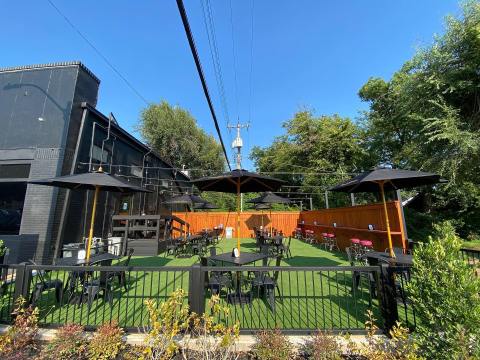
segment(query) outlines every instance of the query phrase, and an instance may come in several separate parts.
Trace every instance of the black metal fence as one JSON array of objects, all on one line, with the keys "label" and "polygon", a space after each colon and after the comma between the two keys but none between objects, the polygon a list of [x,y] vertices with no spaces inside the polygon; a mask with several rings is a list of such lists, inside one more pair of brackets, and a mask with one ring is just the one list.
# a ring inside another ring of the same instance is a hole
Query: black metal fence
[{"label": "black metal fence", "polygon": [[0,300],[0,321],[7,323],[11,322],[10,314],[13,308],[14,299],[22,296],[39,309],[39,321],[42,326],[57,326],[69,323],[78,323],[89,328],[113,321],[132,332],[148,325],[148,314],[144,303],[146,299],[152,299],[159,303],[164,302],[175,289],[185,290],[184,302],[190,305],[191,310],[200,313],[206,311],[209,299],[214,295],[219,294],[221,304],[229,308],[229,316],[220,315],[217,320],[228,323],[239,322],[242,332],[252,332],[260,329],[279,328],[286,332],[308,332],[319,330],[363,332],[368,310],[372,311],[379,328],[386,329],[398,319],[406,319],[411,327],[415,325],[414,315],[407,301],[400,302],[398,293],[410,276],[403,276],[405,269],[360,266],[308,267],[212,267],[196,265],[189,267],[151,267],[93,266],[89,267],[28,265],[3,266],[2,289]]}]

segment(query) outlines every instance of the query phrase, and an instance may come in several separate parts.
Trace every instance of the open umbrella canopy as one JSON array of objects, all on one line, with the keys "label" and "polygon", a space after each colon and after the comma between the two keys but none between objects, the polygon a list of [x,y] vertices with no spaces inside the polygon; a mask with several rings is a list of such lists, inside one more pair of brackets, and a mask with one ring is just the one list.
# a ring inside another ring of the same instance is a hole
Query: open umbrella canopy
[{"label": "open umbrella canopy", "polygon": [[195,180],[190,182],[202,191],[212,191],[237,194],[236,234],[237,240],[237,250],[240,254],[240,194],[242,193],[268,191],[277,191],[285,182],[281,180],[266,176],[261,175],[241,169],[236,169],[218,176],[206,177]]},{"label": "open umbrella canopy", "polygon": [[287,204],[291,202],[289,199],[281,197],[271,192],[265,192],[265,193],[261,195],[262,196],[247,201],[248,203],[261,204]]},{"label": "open umbrella canopy", "polygon": [[92,207],[90,227],[87,243],[86,255],[87,261],[89,260],[94,226],[98,195],[100,190],[114,192],[127,193],[146,192],[150,192],[152,191],[131,184],[107,173],[102,172],[100,167],[100,171],[94,172],[70,175],[40,180],[34,180],[29,182],[30,184],[52,186],[71,189],[74,190],[80,189],[87,190],[94,190],[94,194]]},{"label": "open umbrella canopy", "polygon": [[199,210],[211,210],[220,208],[218,206],[214,204],[209,202],[204,202],[206,203],[200,203],[194,207],[194,209]]},{"label": "open umbrella canopy", "polygon": [[206,203],[208,202],[204,199],[196,195],[190,194],[185,194],[181,195],[175,196],[165,201],[165,203],[170,204],[201,204]]},{"label": "open umbrella canopy", "polygon": [[441,182],[444,182],[439,175],[433,173],[395,169],[382,168],[365,172],[352,178],[345,182],[329,189],[330,191],[354,193],[363,192],[379,192],[379,182],[384,182],[384,190],[395,190],[433,184]]},{"label": "open umbrella canopy", "polygon": [[282,180],[258,174],[241,169],[236,169],[218,176],[206,177],[191,181],[191,183],[196,186],[200,191],[213,191],[227,193],[237,193],[239,185],[241,194],[242,193],[268,191],[277,191],[285,182]]},{"label": "open umbrella canopy", "polygon": [[256,203],[258,204],[254,204],[253,208],[256,210],[267,210],[271,209],[271,205],[270,204],[260,203]]},{"label": "open umbrella canopy", "polygon": [[71,189],[74,190],[80,189],[85,190],[95,190],[98,186],[104,191],[127,193],[146,192],[151,192],[151,191],[141,187],[136,186],[119,178],[103,172],[91,172],[89,173],[75,174],[45,179],[28,181],[31,184],[52,186]]},{"label": "open umbrella canopy", "polygon": [[[330,189],[331,191],[352,193],[365,192],[380,192],[383,204],[384,212],[389,248],[391,257],[395,258],[392,241],[388,213],[386,204],[385,193],[386,190],[395,190],[444,182],[438,174],[424,172],[395,169],[381,168],[365,172],[349,180]],[[405,249],[405,243],[401,246]]]}]

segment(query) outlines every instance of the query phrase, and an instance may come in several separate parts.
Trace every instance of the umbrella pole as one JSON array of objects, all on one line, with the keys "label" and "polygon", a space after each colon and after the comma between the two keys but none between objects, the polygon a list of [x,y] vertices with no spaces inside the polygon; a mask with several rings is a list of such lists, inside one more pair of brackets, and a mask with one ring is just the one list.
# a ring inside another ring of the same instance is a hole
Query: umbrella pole
[{"label": "umbrella pole", "polygon": [[95,221],[95,216],[97,203],[98,195],[100,188],[100,186],[95,186],[95,190],[94,194],[93,205],[92,210],[90,227],[88,240],[87,244],[87,248],[86,257],[87,263],[90,258],[91,246],[92,242],[94,225]]},{"label": "umbrella pole", "polygon": [[393,250],[393,245],[391,235],[389,220],[384,190],[384,182],[382,181],[383,182],[379,182],[380,189],[383,205],[386,224],[388,241],[390,257],[395,259],[395,254]]},{"label": "umbrella pole", "polygon": [[240,255],[240,177],[237,181],[237,208],[236,225],[237,245],[238,252]]},{"label": "umbrella pole", "polygon": [[270,215],[270,236],[273,236],[273,223],[272,214],[271,207],[269,211]]}]

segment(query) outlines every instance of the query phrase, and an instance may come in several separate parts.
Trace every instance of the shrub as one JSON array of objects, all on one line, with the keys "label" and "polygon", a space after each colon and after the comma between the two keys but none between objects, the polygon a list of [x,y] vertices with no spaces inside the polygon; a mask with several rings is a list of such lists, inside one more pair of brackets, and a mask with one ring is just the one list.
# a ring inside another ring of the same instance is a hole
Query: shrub
[{"label": "shrub", "polygon": [[161,360],[170,359],[178,352],[179,347],[175,339],[175,337],[188,328],[192,317],[189,313],[189,307],[184,302],[185,291],[180,289],[173,292],[165,302],[161,303],[158,309],[156,302],[149,299],[145,301],[149,315],[149,321],[150,325],[145,340],[145,347],[142,359]]},{"label": "shrub", "polygon": [[217,324],[214,319],[217,316],[227,319],[229,316],[229,308],[220,305],[220,299],[217,294],[209,300],[206,311],[202,315],[192,314],[189,332],[189,336],[182,349],[182,355],[184,359],[196,358],[214,360],[230,360],[237,359],[238,355],[235,351],[235,342],[238,338],[239,334],[239,324],[237,321],[233,326],[229,326],[222,324]]},{"label": "shrub", "polygon": [[104,324],[97,329],[88,344],[88,355],[90,360],[113,360],[118,358],[121,353],[126,347],[123,337],[124,333],[122,329],[118,327],[116,323]]},{"label": "shrub", "polygon": [[262,360],[289,360],[295,357],[293,346],[286,336],[279,330],[275,329],[276,330],[269,330],[261,331],[256,334],[256,342],[252,348],[252,353],[255,359]]},{"label": "shrub", "polygon": [[37,338],[38,332],[38,308],[34,308],[31,306],[26,307],[26,301],[21,297],[17,299],[14,312],[12,314],[15,319],[13,324],[6,333],[0,336],[0,353],[1,359],[25,359],[34,354],[35,354],[38,348],[38,342]]},{"label": "shrub", "polygon": [[40,358],[42,360],[88,360],[87,351],[87,341],[83,333],[83,328],[81,325],[71,324],[70,325],[66,325],[58,329],[57,333],[54,339],[43,348]]},{"label": "shrub", "polygon": [[450,359],[465,358],[479,352],[480,336],[480,280],[474,276],[474,271],[461,257],[459,250],[461,246],[461,240],[456,236],[453,226],[448,222],[436,227],[435,238],[430,238],[428,242],[419,246],[414,255],[414,269],[411,280],[407,286],[409,297],[413,305],[417,319],[416,335],[421,351],[427,358],[440,359]]},{"label": "shrub", "polygon": [[4,241],[0,239],[0,257],[4,256],[6,253],[8,248],[5,246]]},{"label": "shrub", "polygon": [[338,360],[342,359],[342,352],[340,344],[337,341],[335,337],[325,332],[319,331],[306,340],[304,344],[302,345],[301,350],[303,357],[307,359],[318,360]]}]

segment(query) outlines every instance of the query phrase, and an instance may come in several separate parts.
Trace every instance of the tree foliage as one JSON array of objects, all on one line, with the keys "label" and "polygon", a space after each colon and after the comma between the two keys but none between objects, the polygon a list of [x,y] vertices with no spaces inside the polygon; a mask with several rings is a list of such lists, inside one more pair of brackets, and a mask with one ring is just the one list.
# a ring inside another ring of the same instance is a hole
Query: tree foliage
[{"label": "tree foliage", "polygon": [[[275,175],[286,180],[292,185],[299,185],[298,190],[308,193],[312,193],[316,206],[323,206],[324,190],[349,177],[349,173],[358,171],[369,164],[364,145],[365,138],[363,129],[347,118],[343,118],[337,115],[316,117],[313,111],[305,110],[296,113],[293,118],[283,123],[286,134],[275,139],[271,146],[264,148],[254,147],[251,156],[258,170],[263,172],[290,173],[285,175],[279,174]],[[347,201],[346,195],[340,194],[339,200]]]},{"label": "tree foliage", "polygon": [[182,168],[184,166],[190,169],[224,170],[224,160],[221,146],[214,138],[198,127],[196,121],[188,111],[177,106],[172,107],[165,100],[157,104],[151,104],[142,111],[139,127],[142,136],[151,147],[164,159],[176,167]]},{"label": "tree foliage", "polygon": [[431,210],[443,218],[454,219],[458,229],[465,235],[472,232],[477,232],[480,221],[480,184],[478,176],[480,165],[480,3],[471,1],[464,4],[462,18],[447,17],[445,34],[435,37],[432,45],[421,49],[395,73],[389,81],[378,78],[371,78],[359,91],[360,98],[370,103],[370,110],[364,114],[363,124],[367,140],[367,150],[378,163],[390,164],[395,167],[417,169],[439,173],[449,181],[448,185],[432,190]]},{"label": "tree foliage", "polygon": [[[388,165],[399,168],[436,172],[449,181],[447,185],[425,188],[425,209],[429,215],[416,220],[434,221],[451,220],[463,237],[472,236],[480,233],[480,122],[480,4],[476,0],[464,3],[462,16],[458,18],[450,16],[446,18],[446,28],[443,35],[435,37],[431,45],[423,47],[388,80],[375,77],[370,78],[359,91],[360,98],[370,104],[369,110],[361,114],[357,122],[334,115],[317,117],[310,111],[299,111],[293,118],[284,123],[285,135],[276,138],[271,146],[253,149],[251,156],[259,170],[312,173],[333,171],[341,175],[303,174],[285,176],[293,185],[303,185],[300,189],[306,192],[315,192],[313,186],[322,190],[346,178],[341,173],[356,172],[380,165]],[[316,206],[323,206],[321,193],[317,189]],[[342,205],[339,196],[331,204]],[[348,199],[344,195],[343,204]]]}]

